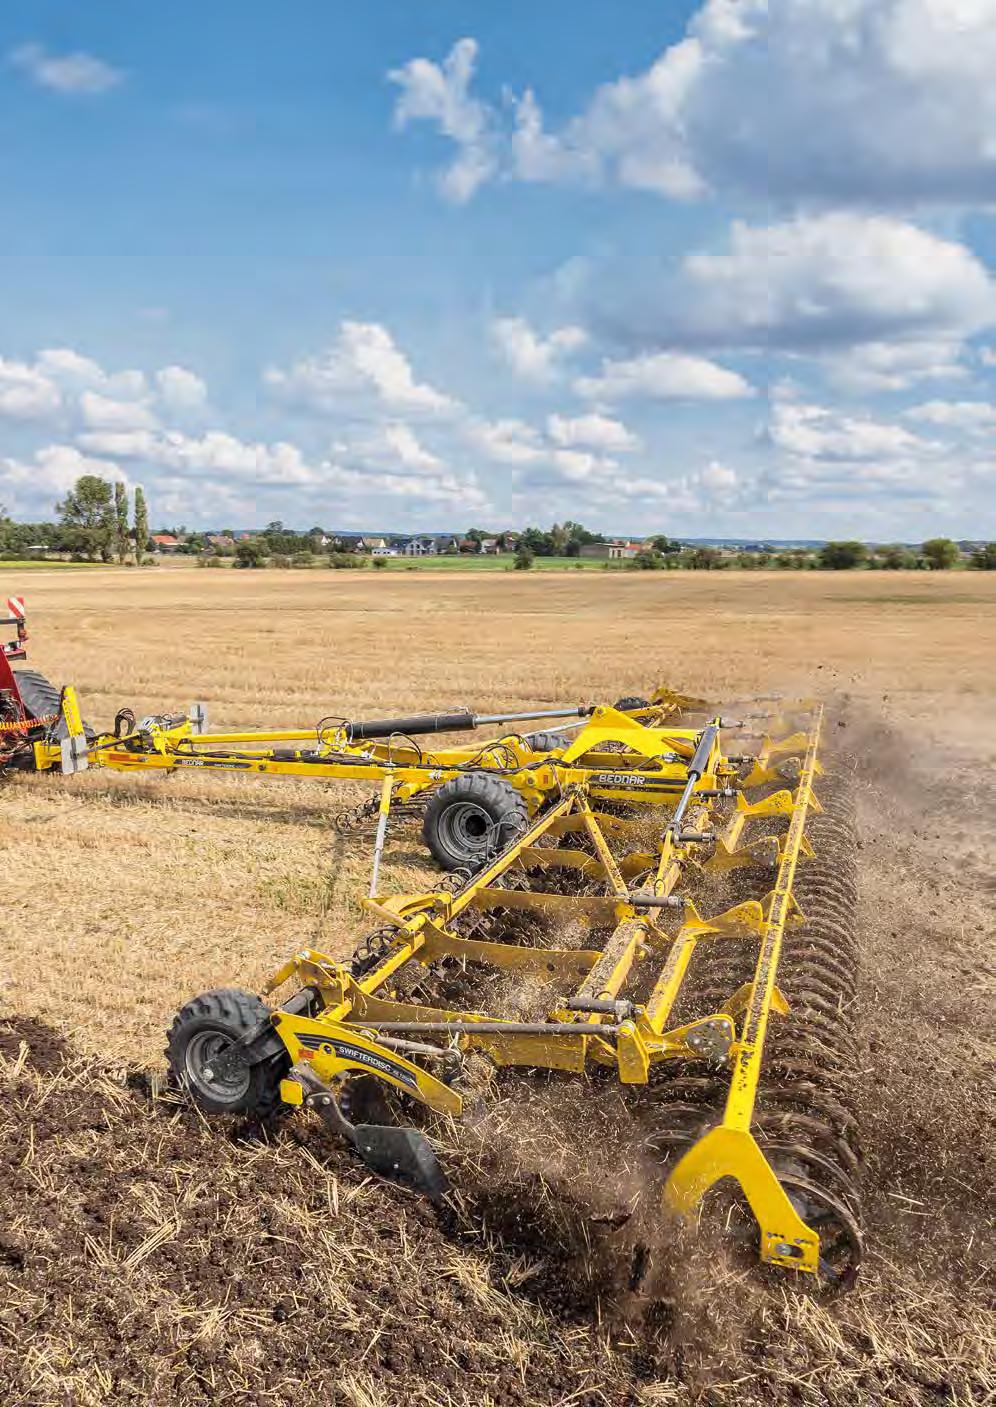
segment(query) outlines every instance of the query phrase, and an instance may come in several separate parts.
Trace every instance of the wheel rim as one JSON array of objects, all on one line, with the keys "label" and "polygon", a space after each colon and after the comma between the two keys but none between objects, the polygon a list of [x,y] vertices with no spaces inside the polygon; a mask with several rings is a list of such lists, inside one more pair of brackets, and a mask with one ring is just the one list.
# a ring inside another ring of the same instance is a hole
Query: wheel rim
[{"label": "wheel rim", "polygon": [[244,1066],[230,1072],[224,1077],[214,1072],[212,1066],[222,1052],[234,1043],[230,1034],[215,1030],[204,1030],[193,1035],[188,1042],[184,1054],[184,1065],[186,1080],[199,1094],[220,1103],[237,1103],[248,1093],[251,1077],[250,1069]]},{"label": "wheel rim", "polygon": [[449,851],[461,857],[475,857],[485,853],[491,837],[497,828],[496,824],[485,809],[472,801],[458,801],[445,808],[439,818],[440,837]]}]

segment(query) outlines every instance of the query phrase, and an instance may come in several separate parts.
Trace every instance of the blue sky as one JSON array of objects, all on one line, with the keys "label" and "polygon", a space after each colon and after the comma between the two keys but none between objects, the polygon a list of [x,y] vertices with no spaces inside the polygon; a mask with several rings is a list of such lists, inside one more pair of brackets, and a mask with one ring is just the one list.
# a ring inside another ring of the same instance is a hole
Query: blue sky
[{"label": "blue sky", "polygon": [[7,0],[0,18],[0,169],[5,199],[0,251],[0,501],[19,516],[44,516],[81,471],[144,484],[157,523],[252,526],[276,518],[301,526],[444,529],[577,519],[608,532],[897,538],[996,534],[995,404],[996,0],[708,0],[704,3],[451,4],[448,0],[382,0],[364,7],[314,0],[140,6],[121,0]]}]

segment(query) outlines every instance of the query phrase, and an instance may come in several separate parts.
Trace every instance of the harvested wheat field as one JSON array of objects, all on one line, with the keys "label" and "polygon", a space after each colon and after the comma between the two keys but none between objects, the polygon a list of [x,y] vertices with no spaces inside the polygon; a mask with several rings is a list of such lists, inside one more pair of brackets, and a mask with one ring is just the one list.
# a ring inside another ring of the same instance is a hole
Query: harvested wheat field
[{"label": "harvested wheat field", "polygon": [[[194,991],[230,984],[254,989],[302,942],[343,957],[369,926],[358,903],[369,881],[370,837],[336,835],[329,817],[362,798],[361,788],[243,777],[11,776],[2,781],[7,924],[0,964],[0,1378],[9,1407],[321,1403],[344,1407],[654,1407],[658,1404],[982,1404],[996,1395],[993,1196],[994,920],[996,582],[983,574],[512,574],[196,572],[173,566],[156,571],[34,572],[4,587],[28,595],[31,666],[78,688],[87,719],[106,728],[119,707],[163,713],[203,699],[217,728],[305,725],[328,715],[377,717],[458,704],[489,712],[613,699],[664,682],[720,701],[755,692],[820,695],[832,706],[828,759],[850,776],[860,837],[855,1026],[865,1257],[857,1287],[829,1302],[733,1253],[717,1236],[650,1228],[656,1264],[650,1288],[632,1289],[612,1209],[641,1167],[615,1145],[626,1127],[582,1088],[519,1080],[501,1113],[449,1149],[456,1191],[443,1209],[373,1177],[310,1117],[285,1120],[277,1133],[204,1119],[161,1083],[163,1036],[174,1011]],[[399,891],[433,884],[414,830],[401,828],[390,838],[381,887]]]}]

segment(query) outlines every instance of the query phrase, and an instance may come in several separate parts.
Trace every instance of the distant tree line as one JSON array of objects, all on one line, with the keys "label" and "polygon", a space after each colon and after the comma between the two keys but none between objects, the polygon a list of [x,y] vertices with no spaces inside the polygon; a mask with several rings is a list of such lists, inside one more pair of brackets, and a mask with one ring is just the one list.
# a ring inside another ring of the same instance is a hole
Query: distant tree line
[{"label": "distant tree line", "polygon": [[136,486],[132,506],[125,485],[93,475],[82,475],[55,508],[58,518],[56,522],[22,523],[14,521],[0,505],[0,556],[10,561],[48,553],[66,555],[79,560],[110,562],[142,561],[150,549],[148,508],[142,488]]},{"label": "distant tree line", "polygon": [[[918,546],[899,544],[871,545],[856,540],[830,541],[818,547],[777,548],[763,542],[741,550],[690,543],[658,533],[645,539],[633,555],[602,562],[605,570],[947,570],[963,564],[978,570],[996,570],[996,542],[980,543],[965,556],[956,541],[933,537]],[[49,553],[105,562],[142,561],[156,546],[150,537],[148,507],[142,488],[136,487],[131,504],[125,485],[84,474],[56,506],[57,522],[18,523],[0,506],[0,557],[10,560]],[[261,531],[237,540],[232,528],[217,534],[188,532],[185,526],[168,530],[178,540],[177,553],[195,556],[203,566],[222,566],[229,557],[238,568],[307,567],[323,563],[334,568],[364,568],[369,562],[359,535],[332,537],[319,525],[300,532],[274,520]],[[458,555],[492,539],[514,550],[512,566],[518,570],[530,570],[537,558],[580,558],[584,547],[607,542],[605,537],[570,519],[546,529],[528,525],[521,533],[500,533],[473,527],[447,549],[447,555]],[[386,568],[386,558],[374,556],[372,566]]]},{"label": "distant tree line", "polygon": [[[952,539],[934,538],[914,547],[900,544],[870,545],[855,540],[827,542],[818,548],[777,549],[763,546],[749,549],[726,550],[704,545],[683,545],[673,540],[651,539],[630,559],[603,563],[607,570],[834,570],[950,570],[963,562],[963,553]],[[964,563],[972,569],[996,571],[996,543],[986,543],[974,548]]]}]

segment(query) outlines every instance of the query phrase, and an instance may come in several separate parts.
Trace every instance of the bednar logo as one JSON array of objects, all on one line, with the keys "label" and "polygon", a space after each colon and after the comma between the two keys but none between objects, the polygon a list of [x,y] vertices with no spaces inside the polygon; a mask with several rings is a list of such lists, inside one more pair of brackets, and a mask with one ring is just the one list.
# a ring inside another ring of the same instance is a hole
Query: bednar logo
[{"label": "bednar logo", "polygon": [[10,616],[20,621],[24,621],[26,617],[26,613],[25,602],[23,597],[16,596],[7,598],[7,608]]}]

